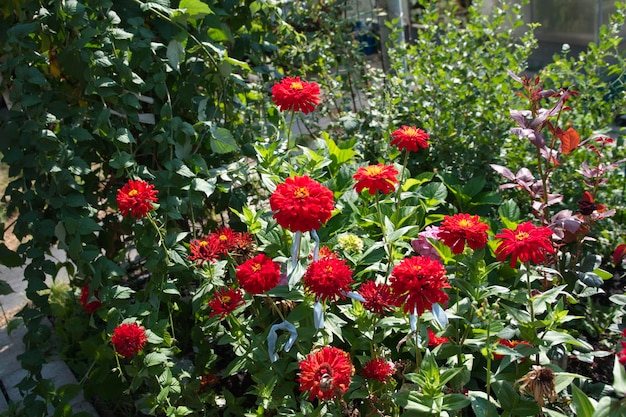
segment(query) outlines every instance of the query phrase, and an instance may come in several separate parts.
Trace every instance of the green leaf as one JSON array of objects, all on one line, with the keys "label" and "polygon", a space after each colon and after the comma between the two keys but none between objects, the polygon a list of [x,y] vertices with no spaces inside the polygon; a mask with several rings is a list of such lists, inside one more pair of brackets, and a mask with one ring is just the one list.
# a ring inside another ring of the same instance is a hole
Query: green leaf
[{"label": "green leaf", "polygon": [[239,148],[231,132],[227,129],[220,127],[212,129],[212,136],[210,139],[210,146],[212,151],[219,154],[224,154],[239,151]]},{"label": "green leaf", "polygon": [[206,197],[210,197],[216,189],[217,178],[213,177],[207,180],[200,178],[193,178],[191,185],[191,189],[195,191],[199,191],[205,194]]},{"label": "green leaf", "polygon": [[499,415],[494,405],[486,398],[486,394],[482,392],[476,391],[470,391],[468,395],[470,400],[472,410],[474,411],[475,415],[480,416],[485,416],[489,415],[494,417]]},{"label": "green leaf", "polygon": [[9,268],[20,267],[23,263],[22,258],[15,252],[9,249],[4,243],[0,243],[0,264],[5,266]]},{"label": "green leaf", "polygon": [[470,401],[465,395],[461,394],[445,394],[443,398],[442,410],[451,411],[459,410],[464,408],[470,405]]},{"label": "green leaf", "polygon": [[572,398],[576,413],[577,417],[593,417],[595,407],[590,398],[581,390],[575,385],[571,385],[572,393]]},{"label": "green leaf", "polygon": [[157,365],[165,364],[168,362],[168,358],[165,354],[158,352],[150,352],[145,356],[144,361],[144,366],[149,367]]},{"label": "green leaf", "polygon": [[622,397],[626,397],[626,371],[620,361],[616,358],[614,361],[613,376],[614,380],[613,387],[618,396]]},{"label": "green leaf", "polygon": [[6,282],[2,280],[0,280],[0,295],[6,295],[10,294],[14,292],[10,285]]},{"label": "green leaf", "polygon": [[180,9],[183,9],[185,14],[193,18],[199,18],[209,14],[213,14],[212,9],[205,3],[199,0],[181,0],[179,6]]},{"label": "green leaf", "polygon": [[111,288],[112,293],[111,297],[114,299],[130,299],[132,295],[135,291],[130,288],[122,286],[116,285]]},{"label": "green leaf", "polygon": [[504,201],[498,209],[498,213],[501,218],[505,218],[513,222],[519,221],[521,215],[521,211],[520,211],[519,207],[515,201],[511,199]]},{"label": "green leaf", "polygon": [[185,52],[182,43],[177,40],[173,39],[168,43],[168,45],[166,54],[169,64],[175,71],[180,72],[180,64],[184,57]]}]

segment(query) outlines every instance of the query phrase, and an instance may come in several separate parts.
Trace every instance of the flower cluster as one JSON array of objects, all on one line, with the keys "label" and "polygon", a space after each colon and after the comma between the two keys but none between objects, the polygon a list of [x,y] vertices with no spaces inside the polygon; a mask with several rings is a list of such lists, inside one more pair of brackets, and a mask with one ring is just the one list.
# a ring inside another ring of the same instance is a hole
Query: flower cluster
[{"label": "flower cluster", "polygon": [[211,262],[226,256],[231,256],[237,259],[241,258],[245,259],[250,256],[255,246],[251,235],[246,232],[237,232],[228,227],[221,227],[216,231],[201,239],[193,239],[189,245],[190,252],[189,259],[200,265],[206,262]]},{"label": "flower cluster", "polygon": [[111,337],[111,345],[115,347],[115,351],[125,358],[129,358],[139,353],[145,346],[147,342],[147,337],[145,329],[137,323],[123,323],[115,328]]}]

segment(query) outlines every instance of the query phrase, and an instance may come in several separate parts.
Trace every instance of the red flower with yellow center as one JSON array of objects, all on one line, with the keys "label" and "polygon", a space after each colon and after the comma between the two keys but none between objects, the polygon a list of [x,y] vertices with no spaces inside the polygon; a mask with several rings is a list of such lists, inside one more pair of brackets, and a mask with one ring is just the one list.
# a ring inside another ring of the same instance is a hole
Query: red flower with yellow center
[{"label": "red flower with yellow center", "polygon": [[240,290],[231,288],[224,287],[215,291],[213,298],[208,303],[208,307],[212,310],[208,317],[213,317],[217,315],[222,319],[236,309],[244,304],[243,296]]},{"label": "red flower with yellow center", "polygon": [[424,130],[411,126],[407,126],[403,125],[400,129],[398,129],[391,134],[392,138],[391,144],[396,146],[400,151],[405,149],[409,152],[416,152],[421,148],[425,149],[429,147],[428,141],[430,138],[428,134]]},{"label": "red flower with yellow center", "polygon": [[272,87],[272,97],[273,101],[278,107],[280,111],[292,110],[295,111],[300,111],[305,114],[312,112],[320,101],[320,89],[318,84],[314,82],[307,82],[303,81],[298,77],[286,77]]},{"label": "red flower with yellow center", "polygon": [[144,348],[147,342],[147,336],[144,328],[136,323],[123,323],[114,329],[111,339],[111,344],[120,355],[126,358],[134,356]]},{"label": "red flower with yellow center", "polygon": [[308,293],[315,295],[316,300],[325,300],[327,299],[334,300],[338,298],[345,299],[345,294],[350,291],[350,285],[353,281],[353,271],[350,269],[345,260],[332,256],[327,256],[311,263],[307,269],[303,277],[303,283],[305,288]]},{"label": "red flower with yellow center", "polygon": [[364,377],[368,379],[372,379],[384,382],[390,378],[395,372],[395,365],[391,362],[382,358],[374,358],[367,362],[364,366],[361,373]]},{"label": "red flower with yellow center", "polygon": [[384,194],[388,194],[394,190],[395,186],[398,182],[396,175],[398,175],[398,171],[393,166],[389,165],[378,164],[365,167],[360,167],[353,177],[356,182],[354,187],[357,193],[361,193],[363,189],[367,188],[370,195],[372,195],[379,191]]},{"label": "red flower with yellow center", "polygon": [[129,215],[135,218],[142,218],[146,216],[148,212],[154,209],[153,203],[158,201],[157,195],[158,191],[154,189],[154,186],[142,180],[129,180],[117,193],[116,197],[118,208],[121,213],[125,217]]},{"label": "red flower with yellow center", "polygon": [[415,309],[420,316],[424,311],[432,309],[434,303],[444,303],[448,301],[449,297],[442,289],[450,287],[446,274],[446,270],[440,261],[425,257],[419,256],[404,259],[392,269],[391,276],[389,281],[392,289],[392,293],[396,299],[396,305],[403,305],[404,312],[413,313]]},{"label": "red flower with yellow center", "polygon": [[457,214],[453,216],[444,216],[444,220],[438,230],[438,239],[444,242],[447,246],[451,248],[454,254],[459,254],[463,252],[466,243],[471,249],[476,250],[485,247],[487,243],[487,231],[490,229],[488,225],[480,221],[479,216],[472,216],[468,214]]},{"label": "red flower with yellow center", "polygon": [[298,380],[300,392],[309,392],[308,402],[316,398],[328,401],[343,396],[348,390],[354,372],[354,368],[348,353],[340,349],[333,347],[324,347],[316,351],[309,353],[304,360],[299,363],[299,373]]},{"label": "red flower with yellow center", "polygon": [[334,205],[333,193],[326,187],[307,176],[295,176],[286,179],[284,183],[279,184],[270,198],[270,207],[275,212],[273,216],[279,225],[293,232],[305,232],[319,229],[325,223],[330,219]]},{"label": "red flower with yellow center", "polygon": [[501,233],[495,236],[496,239],[500,239],[500,243],[495,252],[496,256],[499,261],[504,261],[507,257],[511,256],[510,265],[513,269],[517,264],[518,259],[522,262],[527,262],[531,261],[536,264],[544,263],[548,254],[554,253],[554,248],[551,241],[552,231],[547,227],[540,226],[540,227],[535,226],[530,222],[526,222],[517,226],[515,230],[503,229]]},{"label": "red flower with yellow center", "polygon": [[379,284],[372,280],[370,280],[363,283],[359,288],[358,292],[365,300],[363,307],[367,310],[379,314],[384,314],[391,311],[395,308],[394,304],[395,300],[393,296],[389,285],[382,283]]},{"label": "red flower with yellow center", "polygon": [[236,277],[241,287],[247,292],[251,294],[261,294],[273,288],[278,284],[280,277],[280,268],[279,264],[275,262],[264,254],[260,254],[238,266],[236,270]]},{"label": "red flower with yellow center", "polygon": [[189,260],[194,261],[199,265],[201,265],[205,262],[211,262],[219,258],[221,251],[221,247],[214,241],[213,241],[206,238],[202,239],[195,239],[191,241],[189,247],[190,251]]},{"label": "red flower with yellow center", "polygon": [[90,292],[89,285],[84,285],[81,289],[81,295],[79,301],[85,311],[89,314],[91,314],[97,310],[102,304],[98,296],[98,291],[95,291],[90,298]]}]

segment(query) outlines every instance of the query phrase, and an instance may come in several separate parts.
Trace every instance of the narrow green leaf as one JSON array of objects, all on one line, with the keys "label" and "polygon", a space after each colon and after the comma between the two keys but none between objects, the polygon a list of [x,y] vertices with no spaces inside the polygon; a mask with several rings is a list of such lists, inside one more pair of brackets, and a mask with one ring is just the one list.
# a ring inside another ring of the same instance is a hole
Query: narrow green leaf
[{"label": "narrow green leaf", "polygon": [[577,417],[592,417],[594,412],[594,405],[589,397],[581,390],[575,385],[572,385],[572,398],[576,413]]}]

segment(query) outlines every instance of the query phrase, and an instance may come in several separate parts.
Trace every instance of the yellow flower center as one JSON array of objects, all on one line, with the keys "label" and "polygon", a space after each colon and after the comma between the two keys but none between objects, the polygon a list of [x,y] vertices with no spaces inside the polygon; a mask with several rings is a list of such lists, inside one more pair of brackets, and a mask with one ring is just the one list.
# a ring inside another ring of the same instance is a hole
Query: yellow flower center
[{"label": "yellow flower center", "polygon": [[461,219],[459,222],[459,226],[462,227],[471,227],[472,223],[468,220],[466,219]]},{"label": "yellow flower center", "polygon": [[223,234],[219,236],[219,240],[223,242],[227,241],[228,239],[229,238],[225,235]]},{"label": "yellow flower center", "polygon": [[304,187],[299,187],[294,193],[294,195],[296,198],[303,199],[309,196],[310,195],[308,189]]},{"label": "yellow flower center", "polygon": [[328,273],[332,273],[333,269],[332,266],[328,266],[325,268],[325,272]]},{"label": "yellow flower center", "polygon": [[257,272],[261,270],[262,268],[260,264],[256,263],[254,264],[253,264],[251,268],[253,272]]},{"label": "yellow flower center", "polygon": [[298,90],[302,90],[303,88],[303,84],[301,82],[297,81],[290,83],[290,88],[293,89]]},{"label": "yellow flower center", "polygon": [[230,303],[231,301],[231,297],[227,295],[224,295],[220,297],[220,299],[221,303],[226,304]]},{"label": "yellow flower center", "polygon": [[134,189],[133,189],[128,192],[128,196],[133,197],[134,197],[139,193],[138,190]]},{"label": "yellow flower center", "polygon": [[200,243],[199,241],[199,246],[204,247],[208,245],[208,242],[206,241],[201,241]]},{"label": "yellow flower center", "polygon": [[365,173],[366,171],[367,175],[372,177],[377,176],[383,173],[383,170],[381,166],[377,165],[373,165],[365,168]]},{"label": "yellow flower center", "polygon": [[529,238],[529,234],[526,232],[519,232],[515,235],[515,239],[518,241],[522,241],[525,240]]},{"label": "yellow flower center", "polygon": [[418,136],[419,134],[418,130],[413,127],[407,127],[409,128],[405,129],[404,133],[409,136]]}]

